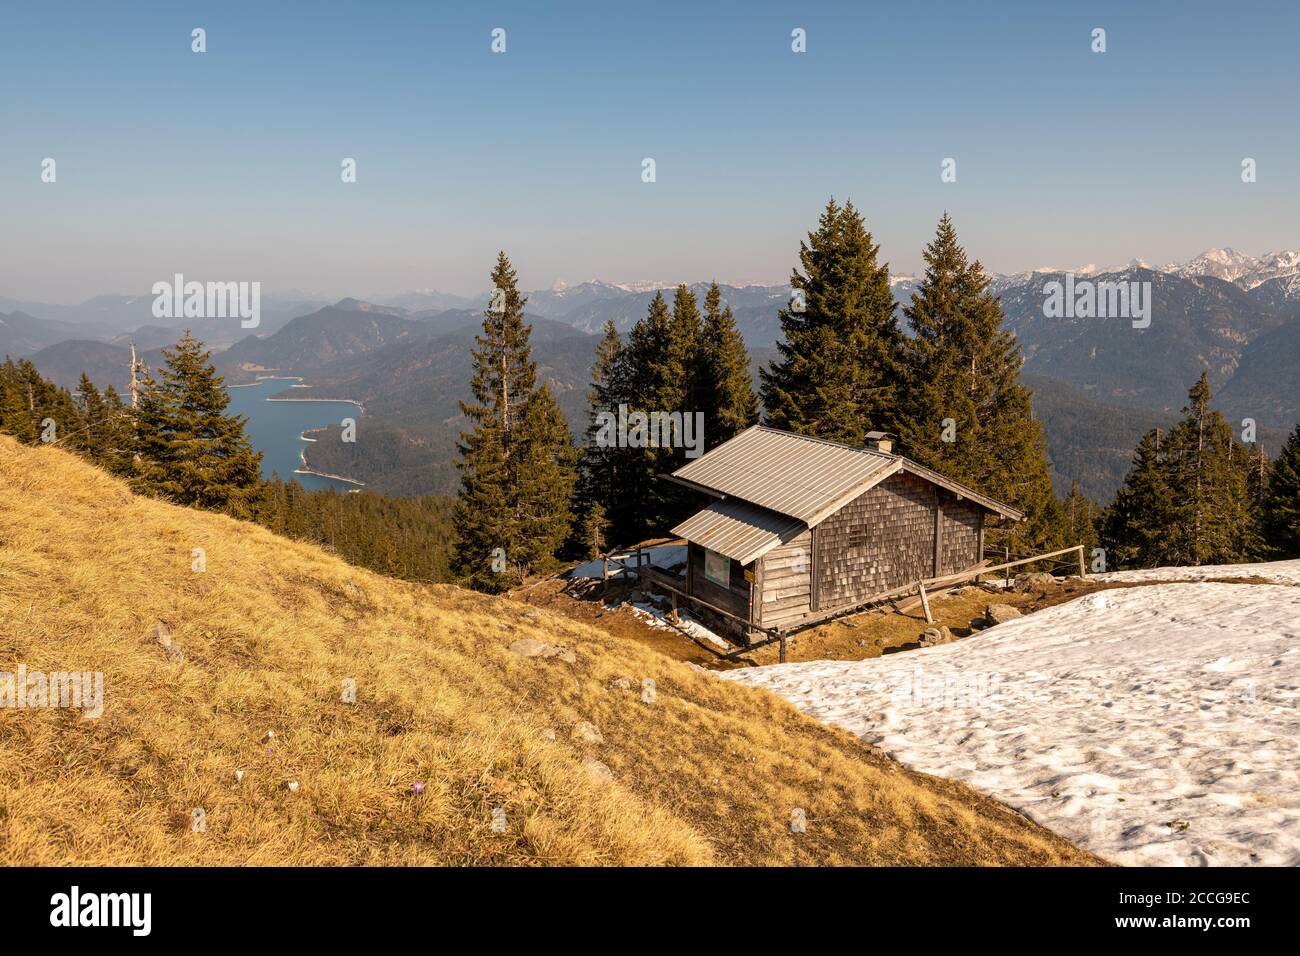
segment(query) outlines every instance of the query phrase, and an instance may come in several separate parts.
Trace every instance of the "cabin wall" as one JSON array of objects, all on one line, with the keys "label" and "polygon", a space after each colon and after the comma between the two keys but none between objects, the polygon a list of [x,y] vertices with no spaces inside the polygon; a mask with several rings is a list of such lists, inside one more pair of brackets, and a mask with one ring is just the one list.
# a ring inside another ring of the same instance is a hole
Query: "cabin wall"
[{"label": "cabin wall", "polygon": [[[729,587],[724,588],[707,579],[705,575],[705,548],[691,541],[688,546],[690,593],[713,606],[721,608],[746,620],[750,620],[751,592],[751,583],[745,579],[745,566],[730,558]],[[738,630],[742,627],[736,622],[725,619],[729,625]]]},{"label": "cabin wall", "polygon": [[970,567],[980,561],[980,534],[985,510],[967,500],[958,501],[954,495],[943,489],[940,493],[942,504],[942,522],[940,548],[940,566],[936,575],[955,573]]},{"label": "cabin wall", "polygon": [[857,603],[883,591],[934,576],[936,486],[915,476],[900,472],[885,479],[818,525],[815,539],[817,583],[817,605],[820,612]]},{"label": "cabin wall", "polygon": [[785,626],[805,616],[811,609],[812,534],[806,529],[802,534],[788,542],[773,549],[758,561],[761,566],[758,576],[761,586],[761,601],[758,609],[759,623],[767,627]]}]

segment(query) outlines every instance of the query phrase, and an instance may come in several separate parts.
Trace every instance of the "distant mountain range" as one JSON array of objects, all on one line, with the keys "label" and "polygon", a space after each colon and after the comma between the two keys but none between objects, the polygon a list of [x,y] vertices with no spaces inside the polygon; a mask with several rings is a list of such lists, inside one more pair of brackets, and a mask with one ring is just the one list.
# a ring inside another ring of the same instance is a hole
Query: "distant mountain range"
[{"label": "distant mountain range", "polygon": [[[993,277],[992,286],[1024,351],[1026,378],[1036,391],[1036,408],[1046,427],[1059,491],[1074,477],[1096,499],[1106,501],[1122,477],[1136,439],[1147,428],[1173,421],[1200,369],[1208,368],[1218,404],[1233,422],[1251,416],[1262,426],[1265,446],[1275,449],[1300,416],[1300,252],[1285,251],[1254,258],[1229,249],[1212,249],[1186,262],[1157,269],[1137,260],[1115,268],[1080,267],[1074,275],[1099,280],[1152,283],[1151,327],[1136,330],[1129,319],[1051,318],[1044,316],[1044,284],[1065,279],[1063,272],[1045,269]],[[250,333],[235,320],[189,320],[196,335],[217,351],[213,359],[232,385],[273,373],[304,376],[314,397],[359,399],[366,406],[365,441],[350,445],[322,440],[308,452],[317,469],[351,476],[392,494],[449,490],[455,487],[454,444],[462,423],[457,402],[468,394],[470,354],[487,299],[423,290],[367,302],[353,298],[325,304],[302,294],[263,297],[262,323]],[[0,298],[0,354],[30,357],[47,376],[73,387],[84,369],[96,383],[124,388],[129,376],[129,339],[152,365],[162,361],[158,349],[176,339],[186,320],[154,320],[150,297],[100,296],[78,306],[49,306]],[[617,284],[595,280],[528,293],[527,308],[540,375],[551,384],[576,432],[580,432],[595,335],[609,319],[623,332],[644,315],[659,283]],[[757,367],[770,360],[780,331],[778,311],[788,299],[788,285],[721,286],[724,300],[733,309]],[[900,310],[916,289],[916,277],[901,275],[890,280]],[[690,286],[702,298],[708,284]]]}]

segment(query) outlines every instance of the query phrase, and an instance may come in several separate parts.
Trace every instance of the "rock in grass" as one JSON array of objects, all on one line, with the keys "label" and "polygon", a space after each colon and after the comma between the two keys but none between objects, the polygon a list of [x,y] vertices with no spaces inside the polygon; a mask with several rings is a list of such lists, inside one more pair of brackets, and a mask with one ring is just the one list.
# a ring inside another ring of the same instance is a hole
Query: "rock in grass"
[{"label": "rock in grass", "polygon": [[990,626],[1000,624],[1022,616],[1021,610],[1009,604],[991,604],[986,606],[985,618]]},{"label": "rock in grass", "polygon": [[615,779],[613,773],[607,765],[600,761],[594,758],[588,757],[583,760],[582,765],[591,778],[599,782],[611,782]]},{"label": "rock in grass", "polygon": [[595,744],[603,744],[604,740],[602,735],[598,729],[591,723],[587,721],[579,721],[574,727],[571,733],[571,738],[582,743]]},{"label": "rock in grass", "polygon": [[181,660],[183,655],[180,649],[176,644],[165,622],[159,620],[150,631],[150,637],[164,652],[169,660]]},{"label": "rock in grass", "polygon": [[923,646],[933,646],[950,643],[957,639],[952,631],[946,626],[934,628],[929,628],[924,631],[918,642]]},{"label": "rock in grass", "polygon": [[1051,574],[1044,572],[1021,573],[1014,578],[1013,586],[1016,591],[1036,593],[1045,593],[1055,588],[1058,584],[1057,580]]},{"label": "rock in grass", "polygon": [[557,645],[550,644],[533,638],[522,638],[510,644],[508,648],[512,653],[527,657],[558,658],[567,663],[575,663],[577,658],[573,650]]}]

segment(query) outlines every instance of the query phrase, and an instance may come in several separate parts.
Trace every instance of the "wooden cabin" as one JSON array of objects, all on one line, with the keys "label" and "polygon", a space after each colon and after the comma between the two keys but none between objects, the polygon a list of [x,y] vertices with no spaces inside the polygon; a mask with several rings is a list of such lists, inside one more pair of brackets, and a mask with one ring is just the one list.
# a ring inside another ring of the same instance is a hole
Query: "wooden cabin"
[{"label": "wooden cabin", "polygon": [[749,629],[739,622],[783,630],[823,618],[910,583],[968,569],[982,560],[986,515],[1022,520],[1023,513],[893,453],[884,433],[869,433],[870,447],[856,447],[756,425],[672,473],[670,479],[714,497],[715,501],[672,530],[689,543],[684,592],[735,617],[732,629],[746,637]]}]

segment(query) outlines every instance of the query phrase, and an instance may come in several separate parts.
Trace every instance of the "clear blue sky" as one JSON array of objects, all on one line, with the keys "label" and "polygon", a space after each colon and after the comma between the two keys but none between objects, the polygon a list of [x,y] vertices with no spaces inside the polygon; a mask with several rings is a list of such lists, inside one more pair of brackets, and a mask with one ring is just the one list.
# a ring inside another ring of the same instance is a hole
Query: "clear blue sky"
[{"label": "clear blue sky", "polygon": [[[855,200],[896,272],[912,271],[941,211],[950,209],[967,248],[993,270],[1187,258],[1214,244],[1254,253],[1300,246],[1300,3],[1076,3],[399,3],[371,2],[5,3],[0,20],[0,295],[70,303],[100,292],[140,292],[178,270],[195,279],[261,279],[265,290],[297,288],[330,296],[431,288],[463,293],[484,289],[495,249],[506,248],[529,288],[561,279],[778,281],[787,277],[800,239],[829,195]],[[340,183],[342,158],[358,159],[359,183]],[[190,30],[207,28],[208,53],[190,53]],[[58,184],[40,183],[40,161],[56,158]],[[506,28],[508,52],[491,54],[489,32]],[[1240,182],[1244,156],[1258,160],[1258,183]],[[790,52],[792,28],[807,29],[808,53]],[[942,158],[957,159],[958,182],[940,183]],[[1094,26],[1107,29],[1107,53],[1089,51]],[[641,183],[641,158],[656,159],[658,182]]]}]

